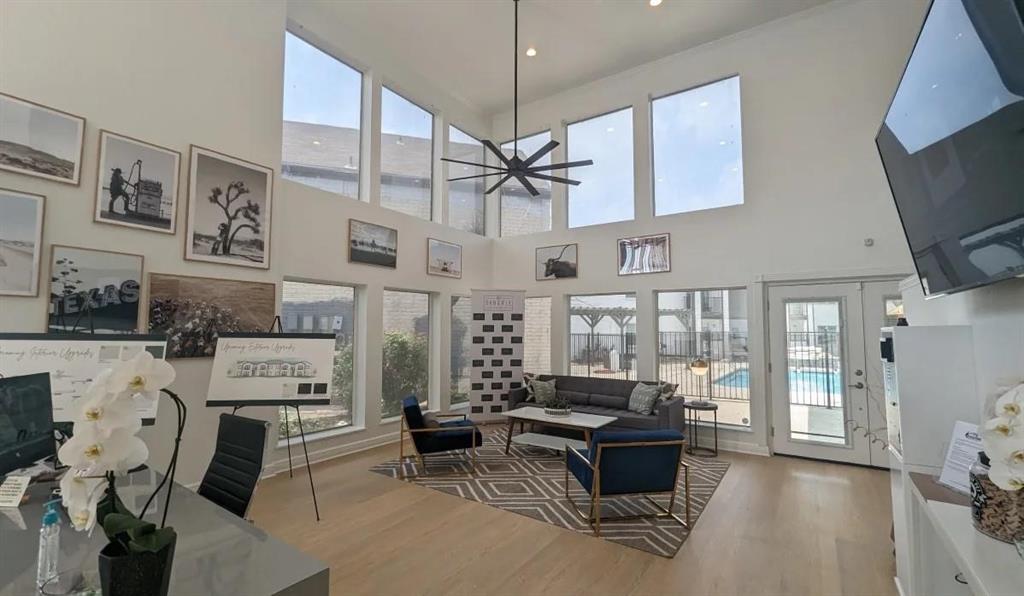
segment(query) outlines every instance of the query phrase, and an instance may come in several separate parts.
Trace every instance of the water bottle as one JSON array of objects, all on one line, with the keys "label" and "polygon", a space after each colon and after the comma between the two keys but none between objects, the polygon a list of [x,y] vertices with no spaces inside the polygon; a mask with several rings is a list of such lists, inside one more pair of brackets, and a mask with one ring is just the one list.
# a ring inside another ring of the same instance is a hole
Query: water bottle
[{"label": "water bottle", "polygon": [[60,501],[55,500],[46,503],[40,531],[40,538],[38,555],[37,584],[40,588],[47,582],[56,576],[58,572],[59,543],[60,531],[60,516],[58,508]]}]

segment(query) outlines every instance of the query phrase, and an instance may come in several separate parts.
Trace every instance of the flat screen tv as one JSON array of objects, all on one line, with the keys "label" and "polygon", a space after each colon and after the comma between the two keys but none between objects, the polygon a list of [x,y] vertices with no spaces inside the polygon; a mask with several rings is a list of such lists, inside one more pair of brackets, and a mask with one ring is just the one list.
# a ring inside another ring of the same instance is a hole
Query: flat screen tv
[{"label": "flat screen tv", "polygon": [[933,0],[876,141],[925,295],[932,296],[952,293],[1024,275],[1024,18],[1024,0]]}]

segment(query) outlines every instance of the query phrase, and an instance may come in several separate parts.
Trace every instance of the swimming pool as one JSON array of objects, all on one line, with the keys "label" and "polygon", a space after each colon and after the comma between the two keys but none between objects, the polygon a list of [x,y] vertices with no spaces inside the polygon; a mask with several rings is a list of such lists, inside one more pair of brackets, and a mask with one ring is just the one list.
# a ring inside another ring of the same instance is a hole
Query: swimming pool
[{"label": "swimming pool", "polygon": [[[813,394],[817,393],[824,394],[841,395],[841,375],[835,372],[789,369],[789,385],[791,394]],[[749,369],[744,368],[729,373],[718,378],[714,382],[716,386],[739,388],[749,388]]]}]

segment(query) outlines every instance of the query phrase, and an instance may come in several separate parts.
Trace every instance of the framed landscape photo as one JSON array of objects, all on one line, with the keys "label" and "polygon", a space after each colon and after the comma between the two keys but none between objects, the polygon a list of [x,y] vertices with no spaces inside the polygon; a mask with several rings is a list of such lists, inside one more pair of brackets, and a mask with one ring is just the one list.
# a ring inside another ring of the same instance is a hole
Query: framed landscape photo
[{"label": "framed landscape photo", "polygon": [[38,195],[0,188],[0,295],[17,296],[37,296],[42,248],[42,236],[45,207],[45,197]]},{"label": "framed landscape photo", "polygon": [[139,255],[58,245],[51,245],[49,285],[50,290],[47,321],[47,331],[53,333],[129,334],[138,331],[140,324],[141,287],[144,264],[144,257]]},{"label": "framed landscape photo", "polygon": [[360,263],[391,268],[397,268],[398,230],[353,219],[349,219],[349,262]]},{"label": "framed landscape photo", "polygon": [[75,185],[79,185],[86,119],[9,95],[0,93],[0,169]]},{"label": "framed landscape photo", "polygon": [[578,277],[578,245],[574,243],[544,247],[537,247],[535,256],[536,281],[560,279],[572,279]]},{"label": "framed landscape photo", "polygon": [[264,269],[269,268],[272,201],[273,169],[193,145],[191,149],[185,251],[185,259]]},{"label": "framed landscape photo", "polygon": [[175,233],[180,165],[180,153],[175,151],[105,130],[100,130],[98,169],[94,221],[114,224],[171,234]]},{"label": "framed landscape photo", "polygon": [[276,285],[269,283],[150,273],[148,277],[148,328],[150,333],[166,334],[167,340],[168,358],[212,357],[215,352],[218,333],[228,333],[265,331],[270,328],[276,315]]},{"label": "framed landscape photo", "polygon": [[618,275],[628,275],[667,272],[671,271],[670,254],[670,237],[668,233],[638,237],[618,239]]},{"label": "framed landscape photo", "polygon": [[427,274],[462,279],[462,246],[428,237],[427,264]]}]

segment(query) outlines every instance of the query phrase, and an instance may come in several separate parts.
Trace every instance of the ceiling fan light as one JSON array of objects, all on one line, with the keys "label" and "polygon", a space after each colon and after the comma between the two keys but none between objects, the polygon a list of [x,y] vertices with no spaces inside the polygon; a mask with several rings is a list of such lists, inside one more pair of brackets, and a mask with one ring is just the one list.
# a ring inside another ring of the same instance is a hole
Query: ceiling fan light
[{"label": "ceiling fan light", "polygon": [[652,7],[656,7],[662,4],[662,0],[649,0],[649,5]]},{"label": "ceiling fan light", "polygon": [[529,47],[526,51],[526,55],[529,57],[533,57],[537,55],[537,50],[533,47]]}]

